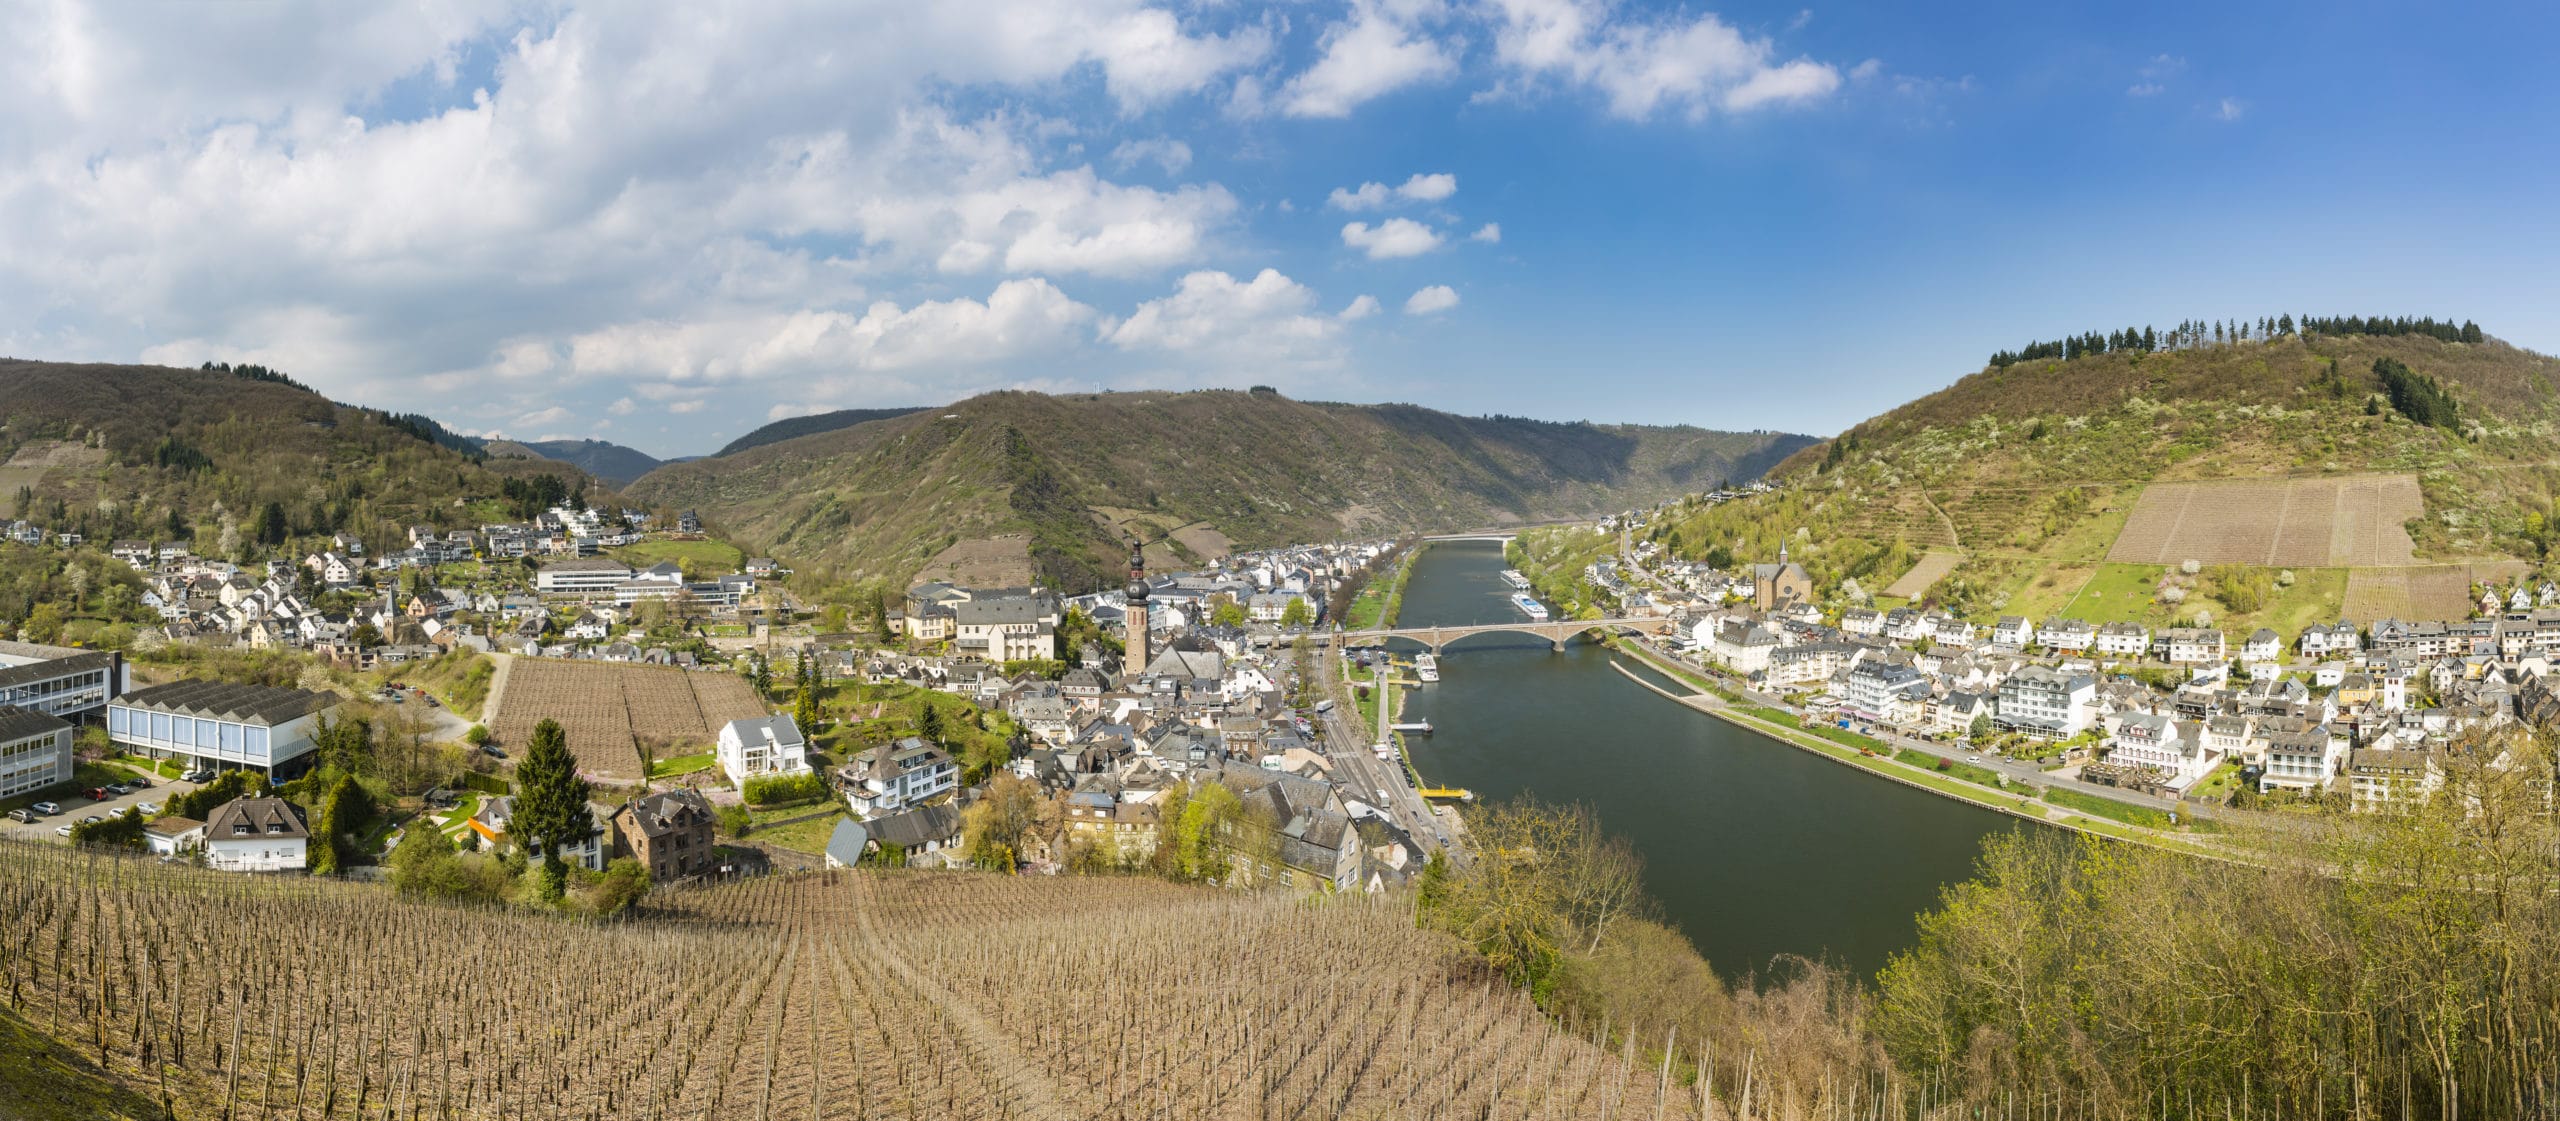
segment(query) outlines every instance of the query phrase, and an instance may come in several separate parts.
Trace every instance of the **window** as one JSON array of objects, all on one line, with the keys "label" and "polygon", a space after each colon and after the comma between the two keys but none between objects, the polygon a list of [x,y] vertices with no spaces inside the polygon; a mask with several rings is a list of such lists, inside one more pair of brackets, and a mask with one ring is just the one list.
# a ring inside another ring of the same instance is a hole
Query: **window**
[{"label": "window", "polygon": [[244,728],[246,746],[249,754],[255,758],[266,758],[269,747],[269,728],[262,726],[251,725]]},{"label": "window", "polygon": [[170,739],[172,732],[172,719],[170,715],[165,713],[152,713],[151,718],[151,729],[150,738],[165,741]]},{"label": "window", "polygon": [[128,730],[128,710],[119,706],[110,706],[108,710],[108,726],[111,734],[120,735],[126,734]]},{"label": "window", "polygon": [[227,753],[237,753],[241,746],[241,725],[224,722],[219,724],[221,749]]},{"label": "window", "polygon": [[172,734],[170,738],[175,742],[182,743],[191,743],[193,739],[193,720],[183,716],[177,716],[172,719]]}]

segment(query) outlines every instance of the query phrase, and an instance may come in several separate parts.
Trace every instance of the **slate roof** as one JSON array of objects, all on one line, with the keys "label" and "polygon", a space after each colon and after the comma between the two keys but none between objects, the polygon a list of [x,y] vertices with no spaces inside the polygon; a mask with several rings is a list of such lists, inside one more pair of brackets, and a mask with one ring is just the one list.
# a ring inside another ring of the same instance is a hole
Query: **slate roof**
[{"label": "slate roof", "polygon": [[255,836],[262,837],[309,838],[310,834],[302,808],[282,798],[268,797],[242,797],[216,808],[207,820],[208,839],[217,841]]},{"label": "slate roof", "polygon": [[869,832],[861,822],[846,817],[838,822],[825,847],[825,855],[838,863],[848,867],[858,864],[869,842]]},{"label": "slate roof", "polygon": [[137,690],[118,699],[117,703],[150,711],[233,720],[244,723],[276,725],[336,706],[340,699],[332,694],[296,689],[201,680],[188,680]]},{"label": "slate roof", "polygon": [[40,659],[29,664],[0,667],[0,687],[49,680],[78,672],[107,669],[114,663],[113,655],[107,652],[16,642],[0,642],[0,656]]},{"label": "slate roof", "polygon": [[961,813],[954,805],[934,804],[917,807],[870,821],[867,825],[874,839],[885,845],[894,845],[907,850],[917,849],[929,844],[947,841],[957,836],[960,830]]},{"label": "slate roof", "polygon": [[39,711],[13,706],[0,706],[0,743],[11,743],[68,729],[70,725],[61,719]]}]

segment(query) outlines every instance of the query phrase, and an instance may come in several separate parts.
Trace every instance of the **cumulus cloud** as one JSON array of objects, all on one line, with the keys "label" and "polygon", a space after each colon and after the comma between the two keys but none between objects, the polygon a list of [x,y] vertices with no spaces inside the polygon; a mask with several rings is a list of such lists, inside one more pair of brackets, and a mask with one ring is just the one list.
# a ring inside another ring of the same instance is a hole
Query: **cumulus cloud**
[{"label": "cumulus cloud", "polygon": [[[668,1],[602,8],[464,0],[410,9],[51,5],[0,8],[0,30],[37,61],[0,74],[0,335],[16,349],[82,358],[266,361],[339,396],[410,409],[558,388],[540,377],[783,375],[830,360],[854,369],[960,369],[1058,337],[1089,338],[1094,313],[1055,288],[1050,277],[1149,278],[1202,261],[1240,208],[1215,182],[1146,187],[1116,182],[1056,141],[1071,124],[1005,105],[1073,83],[1091,83],[1123,114],[1225,89],[1269,60],[1272,33],[1261,20],[1200,24],[1191,10],[1151,0],[996,0],[974,5],[877,5],[857,11],[821,0],[776,0],[726,12]],[[1133,141],[1104,165],[1183,173],[1189,148],[1174,140]],[[951,278],[969,278],[985,299],[945,298]],[[618,416],[599,391],[583,411]]]},{"label": "cumulus cloud", "polygon": [[1460,302],[1460,297],[1454,289],[1445,285],[1432,285],[1417,290],[1405,303],[1404,310],[1407,315],[1418,316],[1428,316],[1455,308]]},{"label": "cumulus cloud", "polygon": [[1457,189],[1456,176],[1450,173],[1416,173],[1399,186],[1391,187],[1381,182],[1364,182],[1357,188],[1334,188],[1328,196],[1328,205],[1335,209],[1347,211],[1377,210],[1402,202],[1440,202],[1452,197]]},{"label": "cumulus cloud", "polygon": [[2220,99],[2213,112],[2217,119],[2226,122],[2236,122],[2245,114],[2246,106],[2244,102],[2232,97],[2225,97]]},{"label": "cumulus cloud", "polygon": [[1840,74],[1832,65],[1808,59],[1775,62],[1776,46],[1769,39],[1748,37],[1709,12],[1694,17],[1624,18],[1603,0],[1491,0],[1495,8],[1494,55],[1522,87],[1546,84],[1598,92],[1616,116],[1641,120],[1666,107],[1696,117],[1714,109],[1735,112],[1821,99],[1839,88]]},{"label": "cumulus cloud", "polygon": [[1295,363],[1325,363],[1338,360],[1340,336],[1349,311],[1363,306],[1357,299],[1341,318],[1317,313],[1315,292],[1274,269],[1265,268],[1247,282],[1222,271],[1196,271],[1182,278],[1173,294],[1144,302],[1127,319],[1102,325],[1101,338],[1120,350],[1164,352],[1216,360]]},{"label": "cumulus cloud", "polygon": [[607,409],[608,414],[615,416],[628,416],[637,409],[636,403],[629,397],[622,397],[614,401]]},{"label": "cumulus cloud", "polygon": [[1193,158],[1192,149],[1180,140],[1160,139],[1123,142],[1115,147],[1111,155],[1111,161],[1116,168],[1124,172],[1142,163],[1153,163],[1167,175],[1177,175],[1189,166]]},{"label": "cumulus cloud", "polygon": [[1495,244],[1501,241],[1502,232],[1499,223],[1487,222],[1470,235],[1470,240],[1482,243]]},{"label": "cumulus cloud", "polygon": [[1443,43],[1410,24],[1409,13],[1372,0],[1356,0],[1347,18],[1329,23],[1319,38],[1320,58],[1286,84],[1279,94],[1282,108],[1290,117],[1343,118],[1363,103],[1404,88],[1449,77],[1459,69],[1457,46]]},{"label": "cumulus cloud", "polygon": [[1368,318],[1379,313],[1381,309],[1380,303],[1371,295],[1364,294],[1357,297],[1341,311],[1337,314],[1337,318],[1346,322],[1352,322]]},{"label": "cumulus cloud", "polygon": [[1342,226],[1340,236],[1346,245],[1363,250],[1370,259],[1388,259],[1418,256],[1437,248],[1442,242],[1442,236],[1428,225],[1406,218],[1390,218],[1373,227],[1367,223],[1355,221]]}]

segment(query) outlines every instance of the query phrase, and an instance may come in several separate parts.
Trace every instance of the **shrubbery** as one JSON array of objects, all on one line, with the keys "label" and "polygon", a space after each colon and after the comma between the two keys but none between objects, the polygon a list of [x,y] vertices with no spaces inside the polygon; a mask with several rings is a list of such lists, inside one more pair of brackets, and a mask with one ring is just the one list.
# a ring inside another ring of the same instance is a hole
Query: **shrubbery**
[{"label": "shrubbery", "polygon": [[826,799],[831,794],[825,781],[815,774],[800,774],[757,777],[748,779],[742,791],[745,801],[755,805],[778,805]]}]

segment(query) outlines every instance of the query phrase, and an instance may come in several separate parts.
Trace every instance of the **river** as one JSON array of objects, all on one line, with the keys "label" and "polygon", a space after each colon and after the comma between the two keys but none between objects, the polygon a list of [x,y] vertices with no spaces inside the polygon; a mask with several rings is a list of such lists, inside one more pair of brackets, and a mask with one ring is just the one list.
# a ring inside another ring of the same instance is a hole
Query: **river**
[{"label": "river", "polygon": [[[1914,939],[1917,914],[1934,906],[1943,886],[1968,877],[1984,837],[2015,825],[1999,815],[1876,779],[1649,694],[1610,668],[1611,651],[1585,639],[1556,654],[1545,640],[1525,635],[1489,635],[1466,639],[1441,655],[1442,680],[1408,696],[1405,719],[1428,719],[1436,734],[1410,737],[1414,759],[1426,779],[1498,800],[1525,793],[1593,806],[1607,832],[1629,838],[1645,856],[1648,891],[1722,976],[1765,971],[1783,953],[1825,959],[1870,975]],[[1398,625],[1457,625],[1512,620],[1499,545],[1443,542],[1421,554],[1403,596]]]}]

